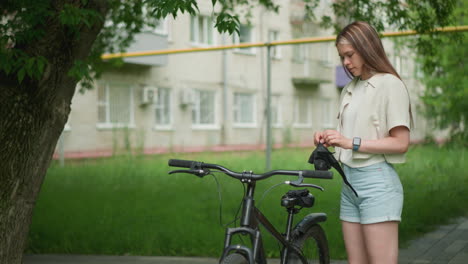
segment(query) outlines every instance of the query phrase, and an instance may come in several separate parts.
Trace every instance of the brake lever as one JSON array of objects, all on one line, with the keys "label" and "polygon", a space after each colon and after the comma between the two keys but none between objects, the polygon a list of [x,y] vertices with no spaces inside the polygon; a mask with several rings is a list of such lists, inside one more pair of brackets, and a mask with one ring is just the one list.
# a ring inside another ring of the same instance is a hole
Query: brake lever
[{"label": "brake lever", "polygon": [[302,183],[293,182],[289,181],[285,181],[285,185],[286,184],[296,187],[309,187],[319,189],[319,190],[324,191],[324,188],[320,186],[312,184]]},{"label": "brake lever", "polygon": [[196,170],[192,169],[190,170],[174,170],[169,172],[169,174],[179,173],[183,173],[192,174],[197,176],[201,178],[211,173],[209,169],[205,169]]}]

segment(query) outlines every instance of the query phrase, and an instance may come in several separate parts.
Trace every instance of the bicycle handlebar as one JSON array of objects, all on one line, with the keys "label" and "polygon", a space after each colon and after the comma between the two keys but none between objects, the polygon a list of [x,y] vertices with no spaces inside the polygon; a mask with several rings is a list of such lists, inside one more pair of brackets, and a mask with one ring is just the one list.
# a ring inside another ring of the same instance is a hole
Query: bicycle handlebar
[{"label": "bicycle handlebar", "polygon": [[195,161],[185,160],[174,159],[170,159],[168,162],[168,165],[171,166],[176,167],[191,168],[193,163],[195,163]]},{"label": "bicycle handlebar", "polygon": [[333,173],[329,171],[305,170],[275,170],[271,171],[261,174],[253,174],[252,171],[248,172],[244,172],[240,173],[232,171],[224,167],[219,165],[187,160],[171,159],[167,162],[169,166],[177,167],[188,168],[195,171],[199,170],[208,169],[216,169],[223,172],[228,175],[234,178],[241,179],[249,179],[258,180],[265,179],[274,175],[285,175],[302,176],[306,178],[331,179],[333,178]]}]

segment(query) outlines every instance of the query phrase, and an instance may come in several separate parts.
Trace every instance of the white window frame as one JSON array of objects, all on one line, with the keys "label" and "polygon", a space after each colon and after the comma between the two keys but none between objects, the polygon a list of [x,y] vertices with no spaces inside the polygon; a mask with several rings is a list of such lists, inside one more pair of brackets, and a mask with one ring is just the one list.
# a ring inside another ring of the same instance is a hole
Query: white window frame
[{"label": "white window frame", "polygon": [[[154,121],[155,123],[154,128],[158,130],[171,130],[173,126],[173,109],[172,111],[173,105],[173,96],[172,89],[168,88],[163,88],[161,87],[157,89],[157,99],[155,104],[154,105]],[[157,114],[158,109],[163,111],[167,108],[168,110],[168,116],[165,118],[169,121],[166,123],[158,123]],[[168,98],[167,103],[162,96],[166,91],[168,95]]]},{"label": "white window frame", "polygon": [[[247,41],[240,42],[240,36],[239,36],[236,31],[233,35],[233,44],[252,43],[255,41],[254,28],[255,27],[251,26],[245,24],[241,24],[240,27],[241,27],[240,30],[243,28],[249,28],[250,32],[249,36],[249,40]],[[255,55],[256,53],[256,49],[252,47],[248,47],[250,48],[238,48],[234,49],[235,54],[236,53],[250,55]]]},{"label": "white window frame", "polygon": [[[123,128],[127,127],[128,128],[135,128],[134,115],[134,89],[132,85],[128,85],[129,95],[129,123],[113,123],[109,120],[111,120],[110,105],[111,105],[110,98],[110,85],[114,84],[117,85],[126,85],[124,84],[109,83],[105,83],[101,85],[96,89],[104,89],[105,96],[104,101],[99,101],[99,94],[97,94],[97,102],[98,110],[97,125],[96,125],[98,129],[104,129]],[[99,119],[99,107],[104,105],[105,109],[105,121],[101,122]],[[99,93],[99,91],[96,92]]]},{"label": "white window frame", "polygon": [[[271,58],[278,60],[281,59],[281,46],[277,45],[275,46],[271,46],[270,51],[271,52],[270,54]],[[274,30],[272,29],[268,31],[268,41],[270,42],[274,42],[279,40],[279,37],[280,33],[278,30]]]},{"label": "white window frame", "polygon": [[[218,124],[218,119],[217,115],[218,111],[217,112],[218,104],[215,102],[218,102],[218,98],[217,92],[212,90],[194,89],[193,92],[193,99],[191,116],[192,124],[192,129],[211,130],[216,130],[220,128]],[[213,123],[205,124],[200,123],[200,114],[201,116],[200,109],[200,93],[204,93],[203,92],[213,93]],[[195,110],[195,121],[193,116]]]},{"label": "white window frame", "polygon": [[335,115],[334,116],[335,106],[333,103],[333,100],[329,98],[324,98],[321,100],[322,108],[322,124],[323,128],[327,129],[328,128],[334,128],[333,119]]},{"label": "white window frame", "polygon": [[[214,18],[210,16],[202,15],[198,15],[194,16],[190,16],[190,39],[191,45],[196,46],[212,46],[216,45],[216,31],[214,25]],[[200,40],[200,30],[203,30],[202,34],[204,39]],[[202,22],[202,29],[200,29],[199,23],[201,18]],[[210,34],[211,36],[211,44],[210,41]],[[209,24],[211,20],[211,25]]]},{"label": "white window frame", "polygon": [[[298,95],[296,95],[294,99],[295,103],[294,104],[294,122],[293,126],[297,128],[308,128],[312,127],[313,119],[313,111],[312,107],[313,103],[312,100],[312,96]],[[306,114],[307,119],[305,123],[299,123],[299,112],[305,112]],[[299,100],[306,100],[306,106],[303,108],[301,104],[300,106]]]},{"label": "white window frame", "polygon": [[[255,94],[251,93],[243,92],[235,92],[233,95],[233,126],[239,128],[245,127],[246,128],[256,127],[257,125],[257,116],[256,118],[257,109],[256,98]],[[252,121],[250,122],[242,122],[241,120],[237,120],[237,119],[241,114],[241,109],[242,105],[240,105],[241,101],[238,100],[238,96],[246,97],[250,97],[252,105],[251,117]]]}]

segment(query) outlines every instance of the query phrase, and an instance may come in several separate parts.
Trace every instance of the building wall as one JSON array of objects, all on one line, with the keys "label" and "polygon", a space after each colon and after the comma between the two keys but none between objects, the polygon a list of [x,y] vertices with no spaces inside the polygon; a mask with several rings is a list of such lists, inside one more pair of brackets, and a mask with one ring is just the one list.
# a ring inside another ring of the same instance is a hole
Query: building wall
[{"label": "building wall", "polygon": [[[223,145],[256,145],[265,144],[265,131],[266,127],[265,104],[267,93],[267,59],[266,48],[254,48],[254,54],[246,54],[236,50],[201,52],[167,55],[166,64],[159,66],[128,63],[121,67],[106,72],[96,83],[96,87],[119,85],[131,90],[128,100],[133,121],[125,127],[99,125],[99,87],[82,93],[77,92],[72,103],[72,111],[61,141],[65,153],[89,153],[98,151],[109,154],[130,148],[142,151],[174,150]],[[304,45],[305,60],[299,62],[293,58],[299,47],[289,46],[280,46],[280,56],[271,60],[271,91],[275,98],[274,107],[279,107],[280,122],[273,127],[273,143],[312,143],[314,131],[335,127],[340,90],[335,85],[335,67],[340,63],[333,43],[316,43]],[[261,8],[254,9],[252,21],[253,42],[269,42],[268,35],[270,30],[278,31],[278,40],[288,40],[298,35],[296,28],[300,28],[300,37],[327,36],[332,35],[331,31],[322,30],[313,24],[298,24],[295,19],[300,15],[300,3],[296,1],[282,0],[279,14],[267,12]],[[155,106],[151,104],[141,105],[141,95],[144,87],[168,88],[171,96],[170,103],[171,121],[169,125],[156,126]],[[192,119],[192,110],[194,106],[191,102],[194,89],[210,91],[215,93],[214,125],[204,126],[194,125]],[[180,13],[176,20],[168,19],[168,49],[181,49],[204,46],[191,42],[191,17]],[[245,93],[254,95],[254,124],[240,125],[234,123],[233,106],[235,93]],[[403,75],[409,89],[414,106],[418,106],[417,95],[424,89],[413,77],[413,61],[406,59],[404,63],[404,71],[412,73]],[[305,108],[299,109],[301,115],[310,114],[312,122],[305,125],[299,125],[293,120],[297,112],[298,98],[310,98],[310,104]],[[416,131],[412,132],[413,139],[419,139],[425,136],[425,121],[415,112]],[[223,36],[215,31],[211,47],[232,43],[232,36]],[[200,14],[209,16],[213,11],[209,0],[199,1]],[[395,49],[391,40],[385,40],[384,45],[391,58],[395,57]],[[226,105],[223,104],[223,90],[226,85]],[[321,5],[318,12],[330,12],[327,8]],[[298,79],[307,81],[298,83]]]}]

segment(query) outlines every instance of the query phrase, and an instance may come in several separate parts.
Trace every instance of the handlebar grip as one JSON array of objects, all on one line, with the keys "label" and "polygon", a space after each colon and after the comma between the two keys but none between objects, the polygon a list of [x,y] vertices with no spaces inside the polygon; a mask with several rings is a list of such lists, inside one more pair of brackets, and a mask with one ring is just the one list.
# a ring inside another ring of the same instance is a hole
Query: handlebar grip
[{"label": "handlebar grip", "polygon": [[171,159],[168,161],[168,165],[171,166],[176,167],[191,168],[194,163],[196,163],[196,161],[184,160],[175,159]]},{"label": "handlebar grip", "polygon": [[302,174],[304,178],[311,178],[328,179],[332,179],[333,177],[333,173],[330,171],[324,171],[314,170],[316,171],[310,170],[304,170]]}]

